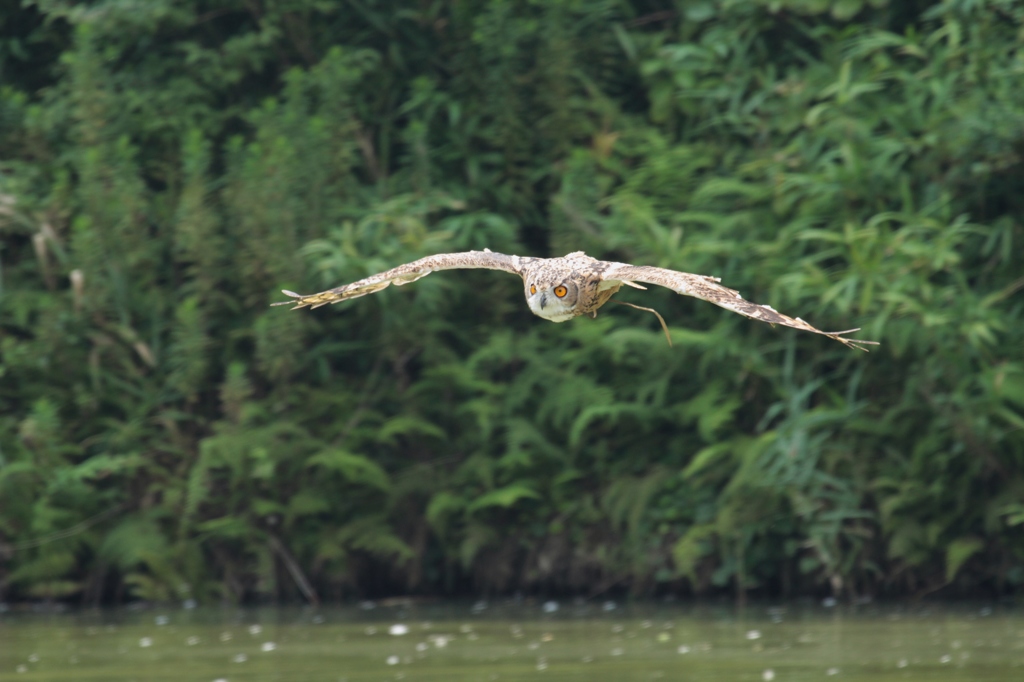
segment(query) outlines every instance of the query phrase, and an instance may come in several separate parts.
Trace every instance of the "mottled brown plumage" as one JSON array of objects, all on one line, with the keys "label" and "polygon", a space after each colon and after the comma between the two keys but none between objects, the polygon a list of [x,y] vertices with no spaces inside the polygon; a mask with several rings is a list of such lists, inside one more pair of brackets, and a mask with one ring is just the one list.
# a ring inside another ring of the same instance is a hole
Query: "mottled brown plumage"
[{"label": "mottled brown plumage", "polygon": [[341,287],[306,296],[285,290],[285,294],[295,299],[273,305],[294,304],[294,308],[316,307],[355,298],[379,291],[392,284],[399,286],[412,282],[438,270],[480,268],[502,270],[523,277],[528,306],[537,316],[556,322],[561,322],[583,315],[596,317],[596,313],[623,285],[645,289],[639,282],[666,287],[680,294],[699,298],[745,316],[772,324],[779,324],[826,336],[852,348],[867,350],[864,345],[877,345],[877,342],[852,339],[841,336],[860,329],[831,332],[822,331],[801,320],[779,313],[769,306],[748,302],[736,291],[720,285],[718,278],[691,274],[650,266],[640,266],[594,259],[581,252],[574,252],[560,258],[533,258],[502,254],[486,250],[432,255]]}]

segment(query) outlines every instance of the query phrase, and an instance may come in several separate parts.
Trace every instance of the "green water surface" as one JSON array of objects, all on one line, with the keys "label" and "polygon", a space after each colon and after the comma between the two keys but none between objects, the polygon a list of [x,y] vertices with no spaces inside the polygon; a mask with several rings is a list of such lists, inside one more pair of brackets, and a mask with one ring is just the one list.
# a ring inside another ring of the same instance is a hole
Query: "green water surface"
[{"label": "green water surface", "polygon": [[530,680],[627,681],[680,680],[791,681],[918,680],[1016,682],[1024,679],[1024,611],[1003,607],[857,607],[766,606],[745,608],[560,602],[426,605],[399,602],[312,610],[147,608],[55,614],[8,611],[0,614],[0,681],[58,680],[239,682],[244,681],[453,681]]}]

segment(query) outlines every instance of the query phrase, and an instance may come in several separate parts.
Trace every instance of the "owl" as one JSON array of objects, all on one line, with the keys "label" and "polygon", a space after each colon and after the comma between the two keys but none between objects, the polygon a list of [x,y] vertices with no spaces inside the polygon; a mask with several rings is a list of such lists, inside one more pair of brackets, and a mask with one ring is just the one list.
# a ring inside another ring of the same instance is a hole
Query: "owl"
[{"label": "owl", "polygon": [[[557,258],[537,258],[503,254],[486,250],[431,255],[346,285],[311,295],[302,295],[286,290],[282,292],[294,300],[271,304],[314,308],[374,293],[392,285],[405,285],[438,270],[483,268],[508,272],[522,277],[527,305],[533,313],[552,322],[563,322],[584,315],[596,317],[598,311],[623,286],[645,290],[641,283],[666,287],[682,295],[697,297],[744,316],[772,324],[779,324],[826,336],[852,348],[866,351],[865,346],[878,343],[844,337],[860,328],[836,332],[822,331],[802,320],[784,315],[767,306],[745,301],[738,292],[721,285],[719,278],[692,274],[656,267],[597,260],[580,251]],[[656,314],[671,345],[671,339],[663,318],[654,310],[619,301],[614,301]]]}]

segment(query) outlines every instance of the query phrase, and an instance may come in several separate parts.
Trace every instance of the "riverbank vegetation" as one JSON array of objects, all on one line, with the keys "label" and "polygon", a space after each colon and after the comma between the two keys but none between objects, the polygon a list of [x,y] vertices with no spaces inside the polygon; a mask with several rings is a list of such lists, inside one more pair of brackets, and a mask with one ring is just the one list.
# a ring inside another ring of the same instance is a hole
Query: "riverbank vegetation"
[{"label": "riverbank vegetation", "polygon": [[[1024,584],[1024,162],[1024,7],[999,0],[887,3],[883,0],[548,0],[280,0],[28,0],[0,11],[0,600],[318,600],[392,594],[809,594],[838,596],[1009,593]],[[621,306],[558,326],[530,315],[516,279],[499,272],[451,272],[313,313],[268,307],[284,288],[309,294],[431,253],[484,247],[524,255],[588,254],[718,276],[747,297],[831,330],[857,327],[882,346],[865,355],[820,337],[764,325],[667,291],[622,292],[621,299],[659,309],[672,329],[670,348],[653,316]]]}]

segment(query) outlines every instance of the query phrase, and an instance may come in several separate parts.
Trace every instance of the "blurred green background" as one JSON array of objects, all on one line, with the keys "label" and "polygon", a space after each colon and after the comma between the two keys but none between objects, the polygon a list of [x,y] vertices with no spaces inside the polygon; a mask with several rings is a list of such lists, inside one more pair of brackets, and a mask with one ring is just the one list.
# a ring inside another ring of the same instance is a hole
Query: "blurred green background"
[{"label": "blurred green background", "polygon": [[[1007,0],[206,0],[20,0],[0,7],[0,600],[63,599],[89,604],[128,600],[311,601],[394,594],[715,594],[836,597],[1006,594],[1024,585],[1024,4]],[[551,257],[571,252],[718,276],[745,296],[830,330],[856,327],[883,345],[866,355],[821,337],[762,324],[665,290],[625,291],[617,298],[659,309],[677,344],[669,348],[654,316],[620,306],[559,326],[530,315],[517,278],[489,271],[455,271],[316,312],[268,308],[282,287],[310,294],[435,252],[481,249]]]}]

